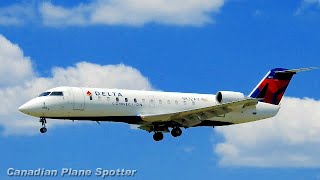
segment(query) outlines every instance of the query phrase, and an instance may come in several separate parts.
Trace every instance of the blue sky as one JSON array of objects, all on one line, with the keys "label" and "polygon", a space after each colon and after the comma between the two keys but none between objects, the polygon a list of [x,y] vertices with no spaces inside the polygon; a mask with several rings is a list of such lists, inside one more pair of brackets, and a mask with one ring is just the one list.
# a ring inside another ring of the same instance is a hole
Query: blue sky
[{"label": "blue sky", "polygon": [[[34,74],[38,78],[52,78],[54,74],[52,68],[57,67],[64,69],[75,67],[77,63],[84,61],[102,66],[122,64],[132,67],[139,71],[142,77],[146,77],[154,90],[206,93],[215,93],[220,90],[233,90],[248,94],[268,70],[275,67],[296,68],[300,67],[319,66],[320,53],[319,49],[320,35],[320,2],[299,0],[278,2],[274,1],[222,0],[208,0],[194,12],[191,6],[187,12],[182,13],[174,9],[172,14],[158,16],[147,11],[145,16],[150,16],[150,19],[137,15],[138,21],[115,19],[111,25],[108,20],[103,22],[75,21],[66,22],[66,19],[72,19],[74,14],[58,20],[50,17],[40,10],[43,4],[37,1],[28,1],[18,2],[0,1],[0,34],[13,44],[17,45],[23,53],[23,57],[30,57]],[[175,139],[166,134],[162,142],[154,142],[150,133],[131,129],[127,124],[104,123],[100,126],[95,123],[74,123],[63,126],[56,126],[51,129],[49,121],[49,132],[44,135],[37,134],[25,135],[6,134],[0,136],[0,179],[7,179],[6,170],[10,167],[20,169],[44,167],[53,169],[66,167],[93,170],[98,167],[108,169],[125,168],[138,170],[137,179],[174,179],[178,178],[191,179],[199,178],[208,179],[320,179],[320,159],[312,165],[305,164],[294,168],[287,164],[279,165],[273,162],[266,167],[242,163],[236,165],[220,163],[225,154],[217,151],[217,145],[229,142],[227,128],[218,131],[211,128],[193,128],[185,130],[180,138]],[[304,97],[316,99],[312,103],[315,111],[319,110],[319,72],[314,71],[300,74],[293,80],[285,94],[289,97],[300,98],[289,101],[301,106],[300,102],[310,103]],[[308,156],[310,152],[302,147],[320,147],[320,142],[303,140],[289,145],[271,138],[263,142],[270,143],[272,151],[283,151],[287,148],[298,147],[297,153]],[[47,6],[53,8],[58,6],[72,14],[80,2],[51,1]],[[18,17],[19,22],[10,23],[1,20],[14,17]],[[117,75],[102,79],[107,82],[117,82]],[[82,10],[78,8],[77,12],[85,16],[95,10]],[[316,116],[312,111],[306,116],[312,119],[319,119],[319,112]],[[19,85],[0,84],[2,90],[6,88],[18,87]],[[290,127],[283,126],[288,133],[274,137],[286,137],[290,135]],[[89,74],[92,79],[101,79],[100,75]],[[12,6],[23,7],[29,12],[23,12],[18,8],[13,9]],[[39,127],[36,118],[27,118]],[[8,128],[1,123],[0,132]],[[250,136],[262,136],[255,131]],[[147,87],[141,84],[137,89]],[[319,126],[313,131],[320,132]],[[87,6],[90,1],[82,1]],[[309,132],[308,127],[304,127],[305,132]],[[132,16],[124,12],[124,16]],[[167,9],[165,5],[159,8]],[[142,0],[140,6],[145,5]],[[28,117],[20,115],[22,119]],[[200,12],[202,7],[204,12]]]}]

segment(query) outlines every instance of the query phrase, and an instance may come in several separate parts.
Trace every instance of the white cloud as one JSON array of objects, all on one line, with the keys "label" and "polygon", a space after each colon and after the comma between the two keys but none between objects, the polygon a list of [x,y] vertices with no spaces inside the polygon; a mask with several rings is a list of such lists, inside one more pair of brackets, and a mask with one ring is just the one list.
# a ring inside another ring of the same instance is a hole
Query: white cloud
[{"label": "white cloud", "polygon": [[283,101],[278,115],[273,118],[255,122],[230,126],[220,127],[216,129],[217,132],[222,134],[225,139],[223,143],[220,143],[214,146],[214,151],[220,156],[220,165],[227,166],[242,166],[265,167],[320,167],[320,158],[319,154],[320,144],[320,101],[307,98],[301,99],[297,98],[287,97]]},{"label": "white cloud", "polygon": [[[0,106],[0,124],[4,129],[1,133],[5,135],[20,134],[33,134],[38,133],[40,125],[37,118],[25,116],[16,109],[28,100],[34,97],[44,90],[58,86],[84,86],[97,87],[114,88],[137,89],[153,89],[147,78],[142,75],[137,69],[122,64],[116,65],[100,65],[87,62],[80,62],[73,66],[64,68],[60,67],[56,67],[52,69],[52,75],[49,77],[38,77],[32,68],[30,58],[24,57],[22,51],[18,46],[13,44],[0,34],[0,65],[0,79],[1,83],[0,90],[0,97],[1,101]],[[55,120],[49,121],[47,126],[52,127],[64,123],[64,121]],[[6,68],[2,68],[4,64]]]},{"label": "white cloud", "polygon": [[195,147],[193,146],[186,146],[188,147],[184,147],[183,150],[185,153],[191,153],[195,151]]},{"label": "white cloud", "polygon": [[7,7],[0,7],[0,25],[8,26],[11,25],[17,26],[18,25],[22,25],[27,21],[29,21],[36,16],[33,14],[35,13],[32,4],[26,4],[22,3],[24,4],[14,4]]},{"label": "white cloud", "polygon": [[256,9],[253,13],[254,16],[259,16],[263,15],[263,11],[258,9]]},{"label": "white cloud", "polygon": [[97,0],[87,4],[80,4],[74,7],[70,8],[55,5],[49,2],[45,2],[40,6],[39,10],[42,16],[44,24],[50,26],[66,26],[75,25],[82,26],[95,24],[110,25],[127,25],[140,26],[149,23],[153,23],[177,25],[190,25],[197,26],[212,22],[212,14],[217,13],[224,3],[224,0],[123,0],[119,1],[115,0]]},{"label": "white cloud", "polygon": [[15,25],[20,25],[32,22],[39,22],[47,26],[61,27],[70,26],[108,25],[141,26],[148,23],[166,24],[170,25],[189,26],[200,26],[205,24],[214,22],[214,15],[217,14],[223,5],[225,0],[120,0],[95,0],[85,3],[80,3],[72,7],[67,7],[55,4],[49,1],[43,2],[34,1],[15,4],[5,7],[0,7],[0,25],[6,26]]},{"label": "white cloud", "polygon": [[295,15],[298,15],[303,13],[308,10],[312,8],[316,8],[319,9],[320,7],[320,0],[303,0],[299,8],[296,10]]},{"label": "white cloud", "polygon": [[26,80],[32,78],[33,74],[31,62],[29,57],[25,57],[23,53],[20,48],[16,45],[9,42],[6,38],[1,35],[0,36],[0,60],[1,64],[0,69],[0,86],[19,84],[21,81]]},{"label": "white cloud", "polygon": [[304,3],[311,4],[318,4],[319,5],[320,4],[320,0],[303,0]]}]

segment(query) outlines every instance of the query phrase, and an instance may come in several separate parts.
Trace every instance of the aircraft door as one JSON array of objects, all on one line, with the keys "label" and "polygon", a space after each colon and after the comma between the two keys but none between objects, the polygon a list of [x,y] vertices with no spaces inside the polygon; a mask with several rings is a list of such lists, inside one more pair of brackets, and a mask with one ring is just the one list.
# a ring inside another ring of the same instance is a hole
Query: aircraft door
[{"label": "aircraft door", "polygon": [[73,95],[72,88],[66,88],[66,89],[63,94],[64,96],[64,112],[66,115],[70,114],[73,109]]},{"label": "aircraft door", "polygon": [[82,88],[74,87],[72,88],[73,96],[73,110],[84,110],[85,104],[85,98]]}]

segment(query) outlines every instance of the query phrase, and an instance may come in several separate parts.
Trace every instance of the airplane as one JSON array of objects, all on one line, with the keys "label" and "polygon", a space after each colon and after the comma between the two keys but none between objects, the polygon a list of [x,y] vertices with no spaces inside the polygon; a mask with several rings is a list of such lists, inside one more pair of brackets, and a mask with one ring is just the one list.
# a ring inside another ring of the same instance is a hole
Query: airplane
[{"label": "airplane", "polygon": [[215,94],[205,94],[150,91],[134,90],[112,89],[81,87],[57,87],[44,92],[19,107],[18,110],[25,114],[40,118],[41,127],[40,132],[45,134],[47,131],[46,124],[48,119],[73,120],[84,120],[95,121],[99,124],[104,121],[111,122],[120,122],[130,124],[138,125],[139,128],[148,132],[154,132],[153,138],[156,142],[162,140],[164,136],[163,132],[171,132],[172,137],[179,137],[182,133],[181,128],[187,128],[205,126],[213,127],[244,123],[255,121],[272,117],[276,115],[280,108],[280,102],[293,76],[299,72],[311,70],[319,68],[305,68],[295,69],[275,68],[270,70],[247,97],[242,92],[226,91],[219,91]]}]

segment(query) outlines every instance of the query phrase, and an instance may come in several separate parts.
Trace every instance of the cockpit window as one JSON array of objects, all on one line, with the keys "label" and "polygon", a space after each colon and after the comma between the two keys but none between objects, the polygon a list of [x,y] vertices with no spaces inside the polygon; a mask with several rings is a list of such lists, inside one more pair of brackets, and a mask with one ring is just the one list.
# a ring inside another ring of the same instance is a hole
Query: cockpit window
[{"label": "cockpit window", "polygon": [[52,96],[63,96],[63,92],[53,92],[49,95]]},{"label": "cockpit window", "polygon": [[52,92],[45,92],[41,94],[37,97],[47,96]]}]

